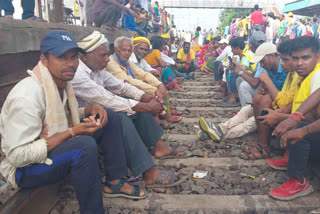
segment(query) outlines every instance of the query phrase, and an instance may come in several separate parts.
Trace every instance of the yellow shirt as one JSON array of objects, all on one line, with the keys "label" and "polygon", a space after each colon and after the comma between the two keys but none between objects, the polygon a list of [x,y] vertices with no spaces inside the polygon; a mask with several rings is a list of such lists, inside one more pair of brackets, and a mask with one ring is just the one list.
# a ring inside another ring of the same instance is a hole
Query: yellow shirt
[{"label": "yellow shirt", "polygon": [[[186,62],[187,60],[187,54],[184,53],[183,48],[181,48],[178,53],[177,55],[177,59],[178,59],[183,62]],[[195,55],[192,49],[190,49],[190,60],[194,60],[195,59]],[[184,65],[185,65],[185,63],[181,63]]]},{"label": "yellow shirt", "polygon": [[[300,83],[300,87],[298,86],[293,100],[292,113],[296,111],[300,106],[316,89],[320,88],[319,77],[318,77],[320,73],[320,63],[318,63],[312,72]],[[315,76],[315,78],[312,77]]]},{"label": "yellow shirt", "polygon": [[157,78],[150,73],[144,71],[137,66],[133,63],[129,61],[129,65],[134,73],[136,77],[136,79],[129,75],[127,75],[127,71],[126,67],[124,67],[117,63],[117,62],[112,55],[110,58],[110,62],[108,64],[106,68],[106,70],[114,76],[119,79],[128,81],[130,84],[136,86],[136,85],[141,87],[144,92],[150,94],[148,95],[153,95],[157,89],[157,87],[161,84],[162,84]]},{"label": "yellow shirt", "polygon": [[291,103],[292,103],[296,90],[298,86],[298,83],[301,81],[302,77],[301,77],[295,72],[289,72],[287,76],[281,91],[279,92],[278,92],[277,96],[273,102],[272,105],[273,109],[276,109],[287,105]]},{"label": "yellow shirt", "polygon": [[246,25],[247,27],[247,18],[243,19],[236,24],[239,26],[241,25],[242,27],[242,31],[244,31],[244,35],[248,35],[247,29]]}]

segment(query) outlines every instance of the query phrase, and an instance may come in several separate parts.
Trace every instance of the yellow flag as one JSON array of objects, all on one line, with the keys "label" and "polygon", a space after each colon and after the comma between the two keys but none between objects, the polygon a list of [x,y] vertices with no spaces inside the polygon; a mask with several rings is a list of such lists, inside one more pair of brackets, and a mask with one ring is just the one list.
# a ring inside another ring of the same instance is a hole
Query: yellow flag
[{"label": "yellow flag", "polygon": [[74,6],[74,13],[75,15],[79,15],[79,12],[78,5],[75,1]]}]

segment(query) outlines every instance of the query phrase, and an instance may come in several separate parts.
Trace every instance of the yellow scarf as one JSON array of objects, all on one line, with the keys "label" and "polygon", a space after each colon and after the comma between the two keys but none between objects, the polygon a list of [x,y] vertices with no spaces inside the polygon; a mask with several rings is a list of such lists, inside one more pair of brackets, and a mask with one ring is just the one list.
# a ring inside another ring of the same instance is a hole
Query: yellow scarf
[{"label": "yellow scarf", "polygon": [[[253,55],[249,53],[248,54],[248,49],[247,45],[245,49],[244,49],[242,54],[246,57],[249,62],[254,58],[254,55]],[[250,64],[248,70],[247,68],[247,72],[252,73],[252,72],[256,66],[256,64]]]},{"label": "yellow scarf", "polygon": [[299,107],[310,95],[310,84],[312,77],[316,72],[320,70],[320,63],[318,63],[312,72],[300,83],[300,87],[298,87],[293,100],[292,113],[296,111]]}]

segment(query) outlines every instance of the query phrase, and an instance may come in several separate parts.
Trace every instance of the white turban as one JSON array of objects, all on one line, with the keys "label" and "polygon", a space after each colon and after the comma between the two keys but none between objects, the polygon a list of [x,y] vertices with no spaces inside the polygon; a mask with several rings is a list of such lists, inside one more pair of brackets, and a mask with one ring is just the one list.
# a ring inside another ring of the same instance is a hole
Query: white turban
[{"label": "white turban", "polygon": [[100,46],[104,44],[110,45],[109,44],[109,43],[105,36],[98,31],[94,31],[92,34],[86,37],[79,42],[78,41],[78,46],[83,49],[87,52],[91,52],[93,51]]}]

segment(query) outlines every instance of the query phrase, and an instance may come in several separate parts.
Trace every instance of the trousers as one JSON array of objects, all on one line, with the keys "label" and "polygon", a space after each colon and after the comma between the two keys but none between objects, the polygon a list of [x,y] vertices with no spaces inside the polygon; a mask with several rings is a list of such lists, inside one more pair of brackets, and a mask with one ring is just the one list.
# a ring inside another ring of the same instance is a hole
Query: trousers
[{"label": "trousers", "polygon": [[242,108],[243,107],[247,105],[251,105],[253,102],[253,98],[257,92],[258,90],[257,88],[253,88],[248,82],[243,79],[244,78],[239,77],[238,79],[237,77],[236,83],[239,97]]},{"label": "trousers", "polygon": [[104,213],[102,198],[102,191],[101,180],[98,157],[97,143],[101,146],[104,158],[104,165],[106,180],[115,180],[127,176],[128,170],[127,163],[121,130],[121,123],[119,116],[111,110],[107,110],[108,116],[108,123],[102,128],[95,132],[93,136],[78,136],[65,141],[48,153],[48,157],[52,160],[53,164],[49,165],[44,163],[38,164],[33,164],[23,167],[17,168],[16,173],[16,181],[19,187],[24,188],[32,188],[44,185],[55,183],[64,178],[66,175],[71,174],[72,180],[80,207],[80,213],[100,213]]},{"label": "trousers", "polygon": [[[315,132],[317,133],[312,133],[307,135],[296,143],[292,145],[289,141],[287,144],[287,148],[289,151],[288,169],[287,173],[289,178],[302,178],[304,177],[304,173],[307,166],[309,160],[316,161],[320,162],[319,152],[320,154],[320,143],[319,145],[320,132]],[[306,122],[303,121],[298,124],[298,128],[300,128],[309,124],[310,123]]]},{"label": "trousers", "polygon": [[224,138],[228,139],[241,137],[256,130],[257,129],[255,119],[253,115],[253,108],[250,104],[246,106],[242,107],[240,111],[233,117],[231,118],[227,121],[223,123],[219,124],[220,128],[224,135]]},{"label": "trousers", "polygon": [[154,165],[151,154],[150,154],[149,150],[153,148],[156,142],[160,140],[163,134],[163,130],[150,113],[144,112],[137,112],[136,114],[129,116],[124,112],[119,112],[120,117],[123,136],[124,144],[127,160],[127,164],[133,175],[136,176],[140,175],[147,170],[153,167]]},{"label": "trousers", "polygon": [[[22,19],[27,19],[33,16],[34,16],[35,2],[35,0],[22,0],[21,3],[23,10]],[[1,8],[5,11],[5,15],[13,15],[14,13],[14,6],[13,8],[12,0],[1,0],[0,3],[0,8]]]}]

